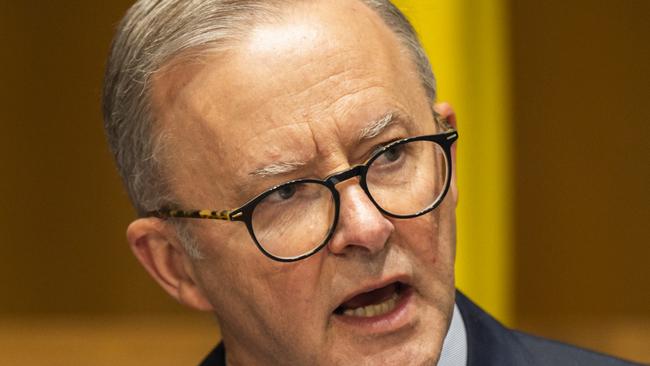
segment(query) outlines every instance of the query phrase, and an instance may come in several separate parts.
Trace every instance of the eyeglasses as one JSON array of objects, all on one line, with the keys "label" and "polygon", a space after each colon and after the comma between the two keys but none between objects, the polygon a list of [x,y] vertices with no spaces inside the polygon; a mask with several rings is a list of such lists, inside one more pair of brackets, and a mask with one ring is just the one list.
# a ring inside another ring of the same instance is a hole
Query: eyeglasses
[{"label": "eyeglasses", "polygon": [[240,221],[245,223],[252,239],[263,254],[276,261],[291,262],[309,257],[323,248],[332,237],[338,221],[340,206],[340,197],[336,188],[337,184],[358,176],[361,187],[378,210],[386,216],[401,219],[418,217],[433,210],[442,202],[450,187],[452,166],[451,147],[459,134],[453,129],[440,134],[411,137],[395,141],[376,150],[366,162],[329,176],[323,180],[315,179],[298,179],[281,184],[265,191],[238,208],[220,211],[208,210],[184,210],[162,209],[151,212],[147,215],[162,218],[189,218]]}]

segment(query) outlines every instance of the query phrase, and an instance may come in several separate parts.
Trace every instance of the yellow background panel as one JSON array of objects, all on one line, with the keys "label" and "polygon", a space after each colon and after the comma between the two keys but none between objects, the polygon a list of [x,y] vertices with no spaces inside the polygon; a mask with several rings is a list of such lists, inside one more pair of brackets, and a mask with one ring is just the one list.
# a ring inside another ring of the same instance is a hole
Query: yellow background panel
[{"label": "yellow background panel", "polygon": [[457,286],[474,300],[503,322],[512,323],[512,271],[511,148],[508,30],[505,3],[499,0],[475,1],[457,1],[404,0],[395,2],[413,22],[429,55],[438,84],[438,101],[448,101],[457,113],[459,135],[457,161],[458,185],[459,189],[457,263]]}]

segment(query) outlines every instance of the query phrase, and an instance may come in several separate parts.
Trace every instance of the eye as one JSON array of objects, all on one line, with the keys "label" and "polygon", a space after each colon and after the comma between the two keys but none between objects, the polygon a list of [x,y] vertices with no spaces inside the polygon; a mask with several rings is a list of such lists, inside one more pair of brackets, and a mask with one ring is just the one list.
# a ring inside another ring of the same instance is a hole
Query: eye
[{"label": "eye", "polygon": [[383,151],[377,158],[374,165],[378,167],[381,166],[391,166],[401,160],[404,156],[406,152],[404,145],[396,145],[398,146],[393,146]]},{"label": "eye", "polygon": [[375,147],[369,155],[371,157],[376,156],[380,159],[388,159],[388,162],[393,162],[398,159],[401,152],[403,149],[403,145],[401,144],[388,148],[386,147],[394,143],[400,139],[391,139],[380,144],[375,146]]},{"label": "eye", "polygon": [[384,158],[390,162],[394,162],[398,160],[401,156],[403,152],[403,150],[402,146],[395,146],[388,149],[384,152],[383,153],[381,157]]},{"label": "eye", "polygon": [[279,189],[275,192],[279,198],[284,199],[282,200],[287,200],[291,198],[295,195],[296,191],[296,186],[294,185],[288,185]]}]

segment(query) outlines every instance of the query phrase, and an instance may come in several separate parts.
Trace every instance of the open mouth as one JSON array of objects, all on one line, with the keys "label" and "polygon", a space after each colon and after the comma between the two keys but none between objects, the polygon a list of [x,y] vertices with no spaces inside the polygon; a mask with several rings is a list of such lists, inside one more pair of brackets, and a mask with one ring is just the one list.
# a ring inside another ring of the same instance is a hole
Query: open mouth
[{"label": "open mouth", "polygon": [[363,318],[379,317],[390,313],[395,310],[410,291],[410,286],[400,282],[393,282],[386,286],[359,294],[344,302],[334,311],[334,314],[343,316]]}]

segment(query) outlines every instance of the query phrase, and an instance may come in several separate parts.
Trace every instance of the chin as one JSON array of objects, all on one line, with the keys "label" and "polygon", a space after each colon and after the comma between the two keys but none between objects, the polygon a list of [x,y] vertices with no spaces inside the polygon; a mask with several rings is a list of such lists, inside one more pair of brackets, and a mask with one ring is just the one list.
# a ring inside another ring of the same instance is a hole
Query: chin
[{"label": "chin", "polygon": [[330,365],[383,365],[435,366],[440,355],[447,322],[444,317],[434,317],[430,319],[422,319],[394,333],[377,336],[348,335],[337,339],[331,361],[323,363]]},{"label": "chin", "polygon": [[424,342],[414,342],[396,347],[392,347],[372,352],[367,351],[362,353],[357,353],[353,355],[341,353],[334,355],[331,362],[327,362],[328,365],[384,366],[436,366],[439,357],[441,345],[436,345],[432,344],[431,340]]}]

